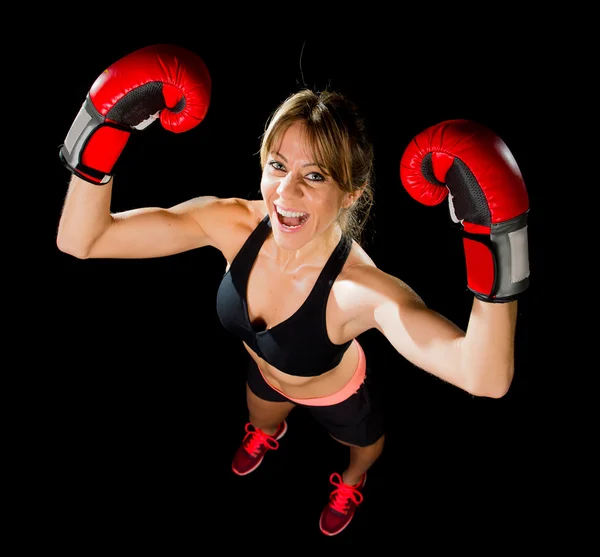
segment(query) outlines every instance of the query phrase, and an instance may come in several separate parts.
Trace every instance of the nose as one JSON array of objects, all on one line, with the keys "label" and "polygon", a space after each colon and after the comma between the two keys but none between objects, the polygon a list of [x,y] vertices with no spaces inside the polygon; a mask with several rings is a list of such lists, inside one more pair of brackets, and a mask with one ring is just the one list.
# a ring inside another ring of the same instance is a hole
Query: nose
[{"label": "nose", "polygon": [[294,178],[293,173],[290,171],[281,179],[277,188],[277,193],[280,197],[285,198],[292,198],[299,197],[301,193],[301,190],[297,182]]}]

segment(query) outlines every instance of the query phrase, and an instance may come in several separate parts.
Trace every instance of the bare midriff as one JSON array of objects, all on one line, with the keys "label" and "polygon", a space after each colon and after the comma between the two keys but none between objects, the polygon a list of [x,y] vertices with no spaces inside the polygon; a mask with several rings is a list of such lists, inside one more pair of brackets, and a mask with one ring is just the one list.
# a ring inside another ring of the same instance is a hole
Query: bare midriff
[{"label": "bare midriff", "polygon": [[344,400],[356,392],[364,381],[366,372],[366,362],[364,353],[358,341],[354,340],[344,355],[339,365],[320,376],[307,377],[293,376],[282,372],[270,365],[253,351],[245,343],[244,345],[256,363],[264,379],[272,388],[298,404],[321,406],[335,404]]}]

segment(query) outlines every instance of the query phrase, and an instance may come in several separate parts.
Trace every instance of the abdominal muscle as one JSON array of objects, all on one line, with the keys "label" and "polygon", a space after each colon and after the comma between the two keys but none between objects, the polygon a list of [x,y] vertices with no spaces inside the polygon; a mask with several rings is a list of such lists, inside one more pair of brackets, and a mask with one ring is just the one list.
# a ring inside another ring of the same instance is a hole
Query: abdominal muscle
[{"label": "abdominal muscle", "polygon": [[303,377],[287,374],[274,367],[258,356],[245,342],[244,346],[261,371],[264,378],[271,386],[288,396],[297,399],[329,396],[341,390],[351,379],[357,369],[359,356],[356,343],[352,343],[337,366],[321,375],[310,377]]}]

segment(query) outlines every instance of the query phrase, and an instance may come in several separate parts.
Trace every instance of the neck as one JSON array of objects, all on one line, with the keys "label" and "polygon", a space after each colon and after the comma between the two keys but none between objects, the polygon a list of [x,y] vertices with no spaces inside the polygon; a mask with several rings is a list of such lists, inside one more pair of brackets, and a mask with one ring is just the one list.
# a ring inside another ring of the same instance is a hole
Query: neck
[{"label": "neck", "polygon": [[309,242],[297,250],[290,251],[282,249],[275,245],[274,260],[277,266],[284,272],[296,272],[299,268],[307,265],[312,266],[312,265],[321,266],[329,257],[341,239],[342,232],[340,227],[335,223],[320,234],[315,237]]}]

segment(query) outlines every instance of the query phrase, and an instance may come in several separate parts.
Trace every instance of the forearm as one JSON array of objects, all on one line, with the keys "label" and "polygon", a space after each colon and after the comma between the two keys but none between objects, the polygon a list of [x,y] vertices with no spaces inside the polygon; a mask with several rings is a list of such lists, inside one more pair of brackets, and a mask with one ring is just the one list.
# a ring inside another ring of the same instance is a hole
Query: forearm
[{"label": "forearm", "polygon": [[92,184],[73,175],[72,176],[59,221],[57,237],[57,244],[60,250],[80,258],[86,258],[94,243],[111,224],[112,220],[110,209],[112,190],[112,179],[106,184],[101,186]]},{"label": "forearm", "polygon": [[475,297],[465,336],[461,344],[461,362],[465,377],[468,377],[469,391],[480,396],[486,396],[496,398],[503,396],[509,389],[514,373],[515,345],[515,337],[517,314],[517,300],[505,303],[493,303],[483,302]]}]

